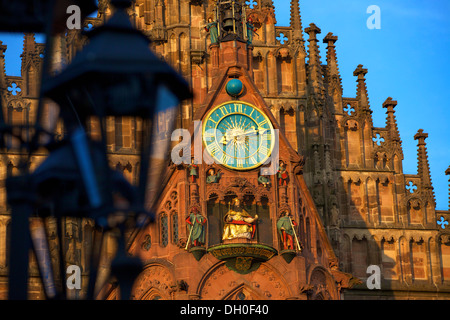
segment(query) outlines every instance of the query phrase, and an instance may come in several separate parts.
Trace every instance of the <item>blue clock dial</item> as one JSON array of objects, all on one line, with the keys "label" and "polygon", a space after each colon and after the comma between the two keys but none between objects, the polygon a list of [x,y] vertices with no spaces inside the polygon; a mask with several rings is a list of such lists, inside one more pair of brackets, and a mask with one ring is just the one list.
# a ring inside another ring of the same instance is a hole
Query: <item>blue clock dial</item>
[{"label": "blue clock dial", "polygon": [[247,103],[240,103],[230,102],[219,106],[213,109],[204,120],[203,135],[204,144],[209,153],[214,159],[218,163],[230,168],[240,170],[247,170],[255,168],[261,165],[267,160],[271,153],[274,145],[273,132],[273,127],[268,117],[257,108]]}]

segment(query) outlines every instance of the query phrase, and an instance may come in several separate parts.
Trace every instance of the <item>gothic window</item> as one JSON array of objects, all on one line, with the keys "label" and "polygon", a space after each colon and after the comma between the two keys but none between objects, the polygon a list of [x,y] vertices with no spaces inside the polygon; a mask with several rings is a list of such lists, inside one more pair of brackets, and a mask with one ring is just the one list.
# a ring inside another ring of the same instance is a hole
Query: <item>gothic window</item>
[{"label": "gothic window", "polygon": [[6,89],[11,93],[11,95],[17,96],[15,95],[17,95],[22,91],[20,87],[14,82]]},{"label": "gothic window", "polygon": [[439,245],[440,251],[439,249],[441,264],[441,274],[442,280],[446,283],[448,283],[450,279],[450,244],[449,237],[446,235],[441,235],[439,241]]},{"label": "gothic window", "polygon": [[160,223],[161,241],[161,246],[166,247],[168,244],[168,218],[166,214],[164,213],[163,212],[160,216]]},{"label": "gothic window", "polygon": [[380,223],[390,223],[394,222],[393,207],[394,200],[392,193],[392,184],[390,184],[388,179],[382,177],[381,181],[379,178],[376,182],[376,186],[378,205],[380,217]]},{"label": "gothic window", "polygon": [[277,71],[278,93],[293,92],[293,86],[292,59],[289,55],[289,49],[282,49],[276,59],[277,65]]},{"label": "gothic window", "polygon": [[410,258],[412,262],[412,273],[414,280],[427,280],[427,270],[426,266],[427,262],[426,251],[427,253],[426,246],[423,240],[419,241],[410,241]]},{"label": "gothic window", "polygon": [[381,243],[381,249],[382,253],[381,257],[383,276],[385,279],[390,280],[398,279],[397,266],[397,253],[396,246],[394,240],[388,240],[383,239]]},{"label": "gothic window", "polygon": [[178,218],[178,213],[175,211],[174,211],[171,216],[172,235],[172,243],[177,244],[179,239],[178,228],[179,223]]},{"label": "gothic window", "polygon": [[188,42],[186,34],[182,33],[179,36],[179,48],[180,46],[179,55],[179,70],[183,75],[187,75],[189,71],[189,59]]},{"label": "gothic window", "polygon": [[133,122],[131,117],[115,117],[115,141],[116,151],[124,148],[127,149],[132,149],[132,130]]},{"label": "gothic window", "polygon": [[359,125],[357,121],[353,119],[349,119],[345,124],[345,139],[346,161],[346,166],[358,166],[361,162],[361,138],[359,130]]},{"label": "gothic window", "polygon": [[356,276],[360,278],[366,278],[367,276],[366,272],[368,264],[368,255],[367,257],[368,245],[366,237],[360,240],[356,239],[358,238],[353,238],[352,243],[352,273]]},{"label": "gothic window", "polygon": [[116,150],[117,150],[121,149],[123,144],[122,135],[122,119],[119,117],[115,117],[115,125],[114,129],[115,139],[115,146]]},{"label": "gothic window", "polygon": [[417,198],[414,198],[409,201],[408,202],[407,206],[408,220],[410,224],[422,224],[424,219],[423,218],[423,209],[421,203]]},{"label": "gothic window", "polygon": [[306,246],[308,250],[311,250],[310,237],[311,235],[310,220],[307,216],[306,221]]},{"label": "gothic window", "polygon": [[410,280],[406,277],[412,274],[411,264],[410,245],[408,240],[403,237],[402,236],[399,240],[399,253],[401,265],[401,270],[405,281],[406,280]]},{"label": "gothic window", "polygon": [[171,65],[176,68],[177,64],[177,53],[178,55],[177,48],[177,38],[174,33],[170,36],[169,45],[170,45],[169,58],[168,60]]},{"label": "gothic window", "polygon": [[[9,124],[16,125],[27,125],[29,116],[28,113],[28,109],[25,105],[23,101],[15,100],[10,102],[7,109],[7,116]],[[9,146],[14,148],[19,145],[19,140],[8,135],[8,142],[7,142]],[[27,131],[22,131],[22,136],[25,140],[26,138]]]},{"label": "gothic window", "polygon": [[372,139],[375,144],[379,146],[381,146],[385,141],[385,139],[379,134],[381,133],[376,133],[374,137]]},{"label": "gothic window", "polygon": [[249,9],[254,9],[258,4],[258,2],[254,0],[247,0],[245,3],[251,8]]},{"label": "gothic window", "polygon": [[253,57],[253,69],[254,81],[258,88],[263,88],[263,93],[267,90],[265,86],[264,71],[264,64],[263,57],[260,51]]}]

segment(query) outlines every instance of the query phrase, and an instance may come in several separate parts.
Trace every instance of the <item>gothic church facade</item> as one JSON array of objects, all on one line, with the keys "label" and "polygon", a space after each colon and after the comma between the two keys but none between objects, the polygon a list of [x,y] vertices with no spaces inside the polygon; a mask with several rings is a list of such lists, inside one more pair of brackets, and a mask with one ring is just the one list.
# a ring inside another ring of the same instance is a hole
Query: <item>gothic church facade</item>
[{"label": "gothic church facade", "polygon": [[[142,258],[146,267],[136,282],[133,295],[135,299],[437,299],[447,299],[450,294],[450,233],[437,222],[450,220],[450,211],[436,211],[426,148],[427,134],[420,129],[414,137],[418,144],[418,170],[416,174],[405,174],[402,167],[403,153],[395,116],[396,101],[388,96],[381,107],[386,109],[386,127],[374,127],[366,80],[367,70],[360,64],[355,66],[356,97],[344,97],[338,63],[337,36],[329,31],[320,45],[318,37],[323,32],[315,23],[303,28],[299,0],[290,1],[290,26],[277,26],[273,0],[236,1],[240,6],[233,17],[235,28],[222,31],[228,0],[137,0],[130,14],[130,20],[152,40],[152,49],[189,80],[195,98],[182,104],[176,125],[194,132],[194,121],[205,121],[221,106],[255,108],[279,134],[279,158],[285,171],[262,179],[259,168],[240,170],[218,164],[169,164],[164,182],[164,190],[158,200],[155,223],[139,233],[130,234],[130,252]],[[4,45],[0,45],[0,86],[9,121],[27,121],[36,107],[43,46],[34,42],[33,35],[25,35],[21,77],[7,76],[4,71]],[[111,119],[107,124],[112,167],[122,171],[132,183],[137,180],[136,131],[139,123],[132,119]],[[80,265],[85,275],[89,272],[85,249],[92,244],[92,222],[85,220],[68,219],[64,227],[67,263]],[[2,211],[0,217],[0,294],[6,297],[9,211],[2,191]],[[55,65],[60,66],[70,61],[86,40],[78,31],[72,30],[56,40]],[[257,220],[245,223],[247,236],[225,238],[225,230],[241,229],[224,218],[237,213]],[[381,289],[371,290],[366,286],[367,269],[372,264],[381,269]],[[86,18],[85,27],[95,28],[111,14],[106,1],[99,1],[98,18]],[[37,299],[43,297],[33,260],[30,269],[30,296]],[[18,155],[9,152],[0,172],[5,177],[14,172]],[[114,253],[114,241],[109,239],[105,244],[106,256],[100,273],[106,280],[108,262]],[[118,299],[118,290],[111,280],[100,292],[100,298]],[[290,237],[279,230],[283,217],[289,217],[294,234]],[[230,94],[228,82],[238,79],[244,88],[238,95]],[[35,168],[46,156],[37,154],[30,167]],[[212,23],[220,21],[217,38]],[[162,117],[157,124],[162,130],[166,123]],[[247,22],[256,31],[249,36]],[[226,116],[236,113],[229,109]],[[236,198],[241,205],[235,208]]]}]

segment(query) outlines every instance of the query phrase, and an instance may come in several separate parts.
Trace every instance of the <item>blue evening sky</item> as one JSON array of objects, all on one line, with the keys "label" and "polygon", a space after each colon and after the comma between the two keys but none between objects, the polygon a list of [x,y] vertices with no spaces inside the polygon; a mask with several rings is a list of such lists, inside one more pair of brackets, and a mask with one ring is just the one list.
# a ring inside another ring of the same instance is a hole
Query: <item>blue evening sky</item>
[{"label": "blue evening sky", "polygon": [[[370,102],[375,127],[385,127],[386,117],[382,104],[389,96],[398,101],[396,109],[396,117],[401,136],[404,155],[403,168],[405,174],[417,174],[417,142],[413,137],[420,128],[430,135],[426,141],[432,179],[438,210],[448,210],[449,185],[445,170],[450,166],[450,95],[449,84],[450,66],[448,62],[450,47],[450,1],[436,0],[300,0],[300,6],[303,28],[308,27],[310,23],[315,23],[323,32],[319,35],[322,63],[326,58],[326,45],[321,42],[329,31],[338,36],[336,44],[339,67],[343,83],[344,97],[356,97],[356,78],[352,75],[358,64],[362,64],[369,70],[366,76]],[[274,0],[278,26],[288,26],[290,22],[290,0]],[[378,5],[381,13],[381,29],[368,30],[366,21],[372,15],[367,13],[367,8],[371,5]]]},{"label": "blue evening sky", "polygon": [[[450,73],[450,65],[447,61],[450,49],[450,1],[433,0],[300,0],[300,5],[303,28],[308,27],[313,21],[322,31],[319,37],[320,42],[329,31],[339,37],[336,46],[340,71],[343,83],[345,97],[354,97],[356,93],[356,79],[352,74],[359,63],[369,70],[366,76],[370,102],[375,127],[384,127],[386,115],[382,105],[388,96],[397,101],[396,116],[402,141],[405,159],[403,163],[404,174],[417,174],[417,142],[413,137],[420,128],[429,134],[427,146],[433,185],[435,191],[438,210],[448,210],[448,177],[444,173],[450,164],[450,93],[447,77]],[[9,46],[6,52],[6,71],[8,75],[20,75],[20,56],[23,45],[22,36],[0,33],[0,41]],[[276,8],[277,23],[281,26],[288,26],[290,21],[290,0],[273,0]],[[366,23],[371,14],[367,13],[367,8],[371,5],[377,5],[381,11],[381,29],[368,29]],[[320,50],[323,63],[326,57],[326,46],[321,42]],[[37,41],[44,41],[43,37],[36,36]]]}]

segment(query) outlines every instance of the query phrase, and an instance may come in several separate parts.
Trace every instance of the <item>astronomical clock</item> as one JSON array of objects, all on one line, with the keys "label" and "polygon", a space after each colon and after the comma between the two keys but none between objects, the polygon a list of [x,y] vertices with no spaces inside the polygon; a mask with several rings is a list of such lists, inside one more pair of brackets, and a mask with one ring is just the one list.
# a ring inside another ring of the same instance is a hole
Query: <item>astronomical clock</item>
[{"label": "astronomical clock", "polygon": [[258,167],[265,163],[270,156],[275,144],[274,131],[271,121],[260,109],[255,106],[248,103],[230,101],[217,106],[210,111],[205,118],[203,124],[203,142],[209,154],[213,157],[215,161],[230,169],[237,170],[250,170]]}]

